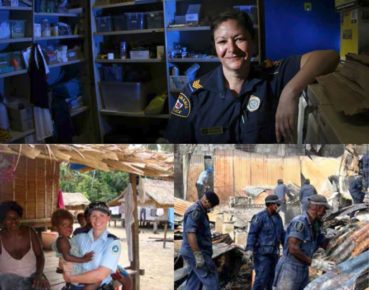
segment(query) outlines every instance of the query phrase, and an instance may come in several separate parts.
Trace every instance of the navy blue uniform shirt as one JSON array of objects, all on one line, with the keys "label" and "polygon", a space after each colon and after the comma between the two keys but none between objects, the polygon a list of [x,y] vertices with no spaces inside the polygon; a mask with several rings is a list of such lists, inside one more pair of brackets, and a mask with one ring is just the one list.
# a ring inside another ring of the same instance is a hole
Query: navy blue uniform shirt
[{"label": "navy blue uniform shirt", "polygon": [[316,190],[314,186],[310,184],[305,184],[301,187],[300,192],[300,201],[302,201],[313,195],[315,195],[317,194]]},{"label": "navy blue uniform shirt", "polygon": [[299,246],[301,251],[307,256],[311,258],[316,250],[326,242],[326,239],[324,235],[321,231],[320,222],[316,221],[312,224],[309,219],[306,212],[293,218],[289,225],[287,229],[285,241],[284,249],[283,253],[289,263],[293,263],[295,264],[302,265],[307,268],[309,266],[303,262],[299,260],[288,252],[288,238],[292,237],[296,238],[301,241]]},{"label": "navy blue uniform shirt", "polygon": [[192,257],[193,253],[188,241],[187,234],[190,233],[195,233],[196,235],[198,245],[202,253],[211,257],[213,252],[212,247],[211,234],[209,221],[206,210],[202,206],[199,200],[187,209],[184,216],[183,227],[183,240],[180,252],[182,256],[188,256]]},{"label": "navy blue uniform shirt", "polygon": [[285,237],[285,232],[283,226],[282,220],[278,213],[270,215],[267,210],[263,210],[257,214],[252,218],[250,229],[248,234],[246,250],[250,250],[257,254],[275,254],[279,253],[279,245],[283,245]]},{"label": "navy blue uniform shirt", "polygon": [[225,84],[222,65],[197,80],[187,85],[183,92],[178,96],[177,101],[172,110],[165,137],[172,143],[246,143],[250,144],[261,143],[276,143],[275,128],[275,116],[280,96],[284,86],[299,72],[301,56],[291,56],[270,69],[258,69],[251,65],[250,75],[243,85],[239,96],[235,97]]}]

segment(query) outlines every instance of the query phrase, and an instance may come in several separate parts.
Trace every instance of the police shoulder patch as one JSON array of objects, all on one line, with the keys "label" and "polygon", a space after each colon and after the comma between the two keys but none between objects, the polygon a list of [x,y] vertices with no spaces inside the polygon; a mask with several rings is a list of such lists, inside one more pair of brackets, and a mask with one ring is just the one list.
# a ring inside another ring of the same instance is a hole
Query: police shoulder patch
[{"label": "police shoulder patch", "polygon": [[294,226],[295,230],[298,232],[302,232],[304,228],[304,223],[300,221],[297,221]]},{"label": "police shoulder patch", "polygon": [[188,118],[191,112],[191,105],[190,101],[187,96],[182,93],[181,92],[177,99],[176,103],[172,110],[171,114],[184,118]]},{"label": "police shoulder patch", "polygon": [[201,215],[201,214],[200,210],[197,209],[193,211],[191,215],[191,216],[194,221],[198,221]]},{"label": "police shoulder patch", "polygon": [[111,249],[113,253],[118,253],[119,251],[119,246],[117,245],[113,245]]}]

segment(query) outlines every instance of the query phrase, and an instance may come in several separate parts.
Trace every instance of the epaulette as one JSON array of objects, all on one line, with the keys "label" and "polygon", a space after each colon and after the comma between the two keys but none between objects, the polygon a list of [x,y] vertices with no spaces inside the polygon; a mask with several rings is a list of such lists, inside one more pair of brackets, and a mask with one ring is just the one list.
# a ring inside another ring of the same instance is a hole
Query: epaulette
[{"label": "epaulette", "polygon": [[193,93],[203,88],[202,84],[201,83],[200,79],[198,79],[192,82],[187,85],[189,90],[190,90],[191,93]]},{"label": "epaulette", "polygon": [[107,237],[110,238],[112,238],[113,240],[117,240],[120,239],[116,236],[110,233],[109,232]]}]

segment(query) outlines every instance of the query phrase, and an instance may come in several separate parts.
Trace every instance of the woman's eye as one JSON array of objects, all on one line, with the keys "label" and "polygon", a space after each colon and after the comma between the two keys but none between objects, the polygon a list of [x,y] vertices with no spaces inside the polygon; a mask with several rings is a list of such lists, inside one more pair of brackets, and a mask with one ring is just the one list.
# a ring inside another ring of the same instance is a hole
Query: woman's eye
[{"label": "woman's eye", "polygon": [[218,44],[223,44],[227,42],[224,40],[220,41],[218,41]]}]

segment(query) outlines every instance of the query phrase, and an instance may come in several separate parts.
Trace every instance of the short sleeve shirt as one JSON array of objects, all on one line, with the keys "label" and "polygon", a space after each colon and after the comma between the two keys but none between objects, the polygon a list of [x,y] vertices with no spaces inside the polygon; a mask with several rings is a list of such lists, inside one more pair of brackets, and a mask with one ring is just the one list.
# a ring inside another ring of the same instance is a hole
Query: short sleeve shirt
[{"label": "short sleeve shirt", "polygon": [[301,56],[293,56],[284,60],[270,70],[260,70],[252,66],[249,77],[244,83],[238,97],[234,96],[232,92],[225,86],[225,80],[221,66],[210,72],[199,79],[187,85],[183,92],[179,95],[171,113],[167,129],[166,136],[171,143],[247,143],[251,144],[260,143],[276,143],[275,128],[275,115],[281,93],[284,87],[295,75],[299,71]]},{"label": "short sleeve shirt", "polygon": [[[106,231],[96,240],[94,240],[93,235],[93,231],[92,229],[87,233],[82,233],[75,236],[71,239],[78,245],[81,256],[91,251],[95,252],[94,253],[94,257],[90,262],[81,264],[82,273],[94,270],[100,267],[104,267],[109,269],[113,272],[116,271],[120,256],[121,248],[120,240],[111,235]],[[101,284],[109,283],[112,279],[109,274],[102,282]]]}]

